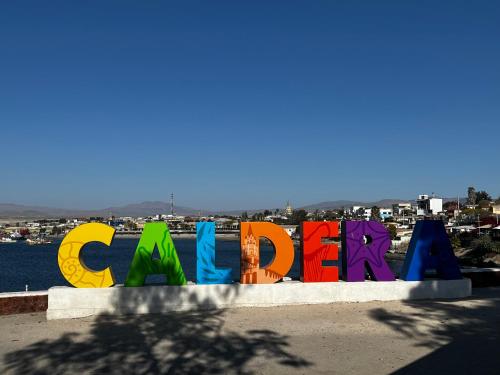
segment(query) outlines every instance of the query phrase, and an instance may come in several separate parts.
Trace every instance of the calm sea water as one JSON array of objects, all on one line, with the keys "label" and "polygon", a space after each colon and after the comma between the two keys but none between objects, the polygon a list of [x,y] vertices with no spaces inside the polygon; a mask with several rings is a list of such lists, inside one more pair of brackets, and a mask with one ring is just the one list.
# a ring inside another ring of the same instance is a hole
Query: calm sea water
[{"label": "calm sea water", "polygon": [[[69,285],[60,273],[57,262],[57,254],[60,240],[51,244],[31,246],[23,242],[5,244],[0,242],[0,292],[7,292],[24,291],[27,284],[30,290],[45,290],[53,286]],[[90,268],[98,270],[111,266],[117,283],[123,285],[138,242],[138,238],[115,238],[110,247],[94,243],[87,245],[82,252],[84,261]],[[240,259],[240,241],[216,241],[216,267],[227,267],[233,269],[233,277],[238,280]],[[196,280],[196,239],[174,239],[174,243],[187,279],[192,281]],[[261,266],[267,265],[274,257],[274,250],[271,245],[261,243]],[[298,279],[300,271],[298,252],[296,248],[296,256],[291,270],[287,276]],[[166,282],[164,276],[155,275],[148,277],[147,282],[153,284]],[[389,264],[395,273],[399,273],[401,263],[389,261]]]}]

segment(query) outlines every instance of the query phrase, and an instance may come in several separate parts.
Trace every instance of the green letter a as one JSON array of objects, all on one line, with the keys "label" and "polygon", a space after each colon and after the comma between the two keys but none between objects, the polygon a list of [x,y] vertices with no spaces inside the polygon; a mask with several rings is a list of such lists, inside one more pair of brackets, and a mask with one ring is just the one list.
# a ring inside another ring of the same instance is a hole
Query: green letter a
[{"label": "green letter a", "polygon": [[[140,239],[125,282],[125,287],[130,287],[143,286],[147,275],[154,274],[162,274],[166,275],[168,285],[182,285],[186,284],[186,279],[166,223],[162,222],[155,222],[153,223],[146,223]],[[157,245],[161,259],[152,259],[153,251]]]}]

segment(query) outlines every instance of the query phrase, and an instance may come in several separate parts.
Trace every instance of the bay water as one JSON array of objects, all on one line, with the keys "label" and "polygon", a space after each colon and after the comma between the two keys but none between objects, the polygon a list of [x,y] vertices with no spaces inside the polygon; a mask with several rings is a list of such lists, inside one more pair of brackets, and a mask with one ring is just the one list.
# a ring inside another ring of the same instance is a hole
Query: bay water
[{"label": "bay water", "polygon": [[[0,243],[0,292],[10,292],[25,291],[26,285],[29,291],[46,290],[53,286],[70,286],[59,271],[57,260],[58,249],[61,239],[50,244],[38,245],[29,245],[25,242],[7,243]],[[98,270],[111,266],[117,284],[124,284],[139,238],[115,238],[110,247],[97,243],[91,243],[85,246],[82,252],[82,257],[86,265],[91,269]],[[231,268],[233,272],[233,278],[239,281],[240,261],[240,245],[239,240],[216,240],[216,266]],[[174,243],[182,266],[188,280],[195,281],[196,277],[196,240],[192,238],[174,238]],[[269,243],[261,242],[261,267],[270,263],[274,256],[274,249]],[[298,248],[296,246],[294,263],[287,276],[293,279],[299,279],[300,273],[300,261]],[[149,284],[160,284],[165,283],[165,276],[159,275],[151,275],[145,280]],[[398,275],[402,262],[394,261],[388,261],[390,267]]]}]

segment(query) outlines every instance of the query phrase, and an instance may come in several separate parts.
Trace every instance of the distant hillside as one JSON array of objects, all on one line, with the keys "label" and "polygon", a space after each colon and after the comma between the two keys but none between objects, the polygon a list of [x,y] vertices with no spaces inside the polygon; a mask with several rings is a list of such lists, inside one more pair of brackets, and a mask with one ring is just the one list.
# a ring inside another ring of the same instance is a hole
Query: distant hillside
[{"label": "distant hillside", "polygon": [[[170,204],[166,202],[156,201],[145,201],[145,202],[94,210],[63,209],[57,208],[38,206],[32,206],[12,204],[4,204],[0,203],[0,218],[25,219],[31,219],[69,217],[81,217],[98,216],[102,217],[115,216],[123,216],[142,217],[160,214],[166,214],[170,213]],[[373,202],[368,202],[344,200],[328,201],[309,205],[297,208],[309,211],[322,210],[331,210],[360,205],[368,207],[376,206],[381,207],[390,207],[396,203],[408,202],[415,203],[415,200],[393,199],[384,199]],[[212,215],[216,214],[237,216],[245,211],[250,215],[258,212],[262,212],[266,209],[216,210],[198,210],[190,207],[176,206],[175,213],[184,216],[196,216],[201,212],[202,215]],[[454,201],[458,198],[443,198],[443,202]],[[460,203],[464,204],[467,198],[460,198]],[[274,207],[269,209],[274,211]]]},{"label": "distant hillside", "polygon": [[[171,211],[170,203],[158,201],[146,201],[144,202],[117,207],[110,207],[98,211],[103,214],[99,216],[110,216],[111,214],[115,216],[130,216],[134,217],[155,215],[160,214],[169,214]],[[194,215],[198,215],[199,211],[190,207],[174,206],[175,214],[185,216]]]},{"label": "distant hillside", "polygon": [[0,203],[0,218],[33,218],[56,217],[64,217],[73,216],[76,210],[70,210],[54,208],[38,206],[28,206],[13,204],[4,204]]},{"label": "distant hillside", "polygon": [[300,207],[297,209],[303,209],[307,211],[322,210],[327,210],[338,209],[343,207],[345,208],[356,205],[365,205],[369,203],[357,201],[343,200],[337,200],[335,201],[327,201]]},{"label": "distant hillside", "polygon": [[[136,217],[170,213],[170,204],[158,201],[156,202],[145,202],[117,207],[110,207],[102,209],[92,210],[66,209],[38,206],[29,206],[13,204],[4,204],[0,203],[0,218],[38,219],[41,218],[76,217],[81,217],[98,216],[107,217],[112,215],[117,216],[131,216]],[[177,215],[194,215],[199,214],[197,210],[191,208],[178,206],[174,208]]]}]

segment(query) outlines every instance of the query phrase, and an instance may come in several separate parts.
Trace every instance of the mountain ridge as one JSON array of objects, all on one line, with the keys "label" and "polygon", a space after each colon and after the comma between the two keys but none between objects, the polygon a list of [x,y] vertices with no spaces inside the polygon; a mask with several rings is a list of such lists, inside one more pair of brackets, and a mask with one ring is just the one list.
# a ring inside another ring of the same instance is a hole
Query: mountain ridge
[{"label": "mountain ridge", "polygon": [[[133,203],[121,206],[112,206],[101,209],[92,209],[88,210],[78,209],[69,209],[41,206],[36,206],[7,203],[0,203],[0,218],[22,219],[23,218],[37,219],[44,218],[56,218],[100,216],[100,217],[117,216],[124,216],[141,217],[162,214],[169,214],[171,209],[169,202],[155,201],[144,201],[139,203]],[[396,199],[382,199],[380,200],[371,202],[348,200],[325,201],[298,207],[296,209],[303,209],[307,211],[322,210],[330,210],[350,207],[359,205],[369,207],[375,206],[382,207],[389,207],[393,204],[398,203],[414,203],[414,200]],[[209,215],[219,214],[236,216],[246,211],[250,215],[257,212],[262,212],[266,209],[216,210],[200,210],[189,207],[181,206],[174,206],[175,214],[186,216]],[[443,198],[443,202],[455,200],[457,198]],[[276,207],[266,208],[274,211]],[[460,198],[461,203],[466,198]]]}]

